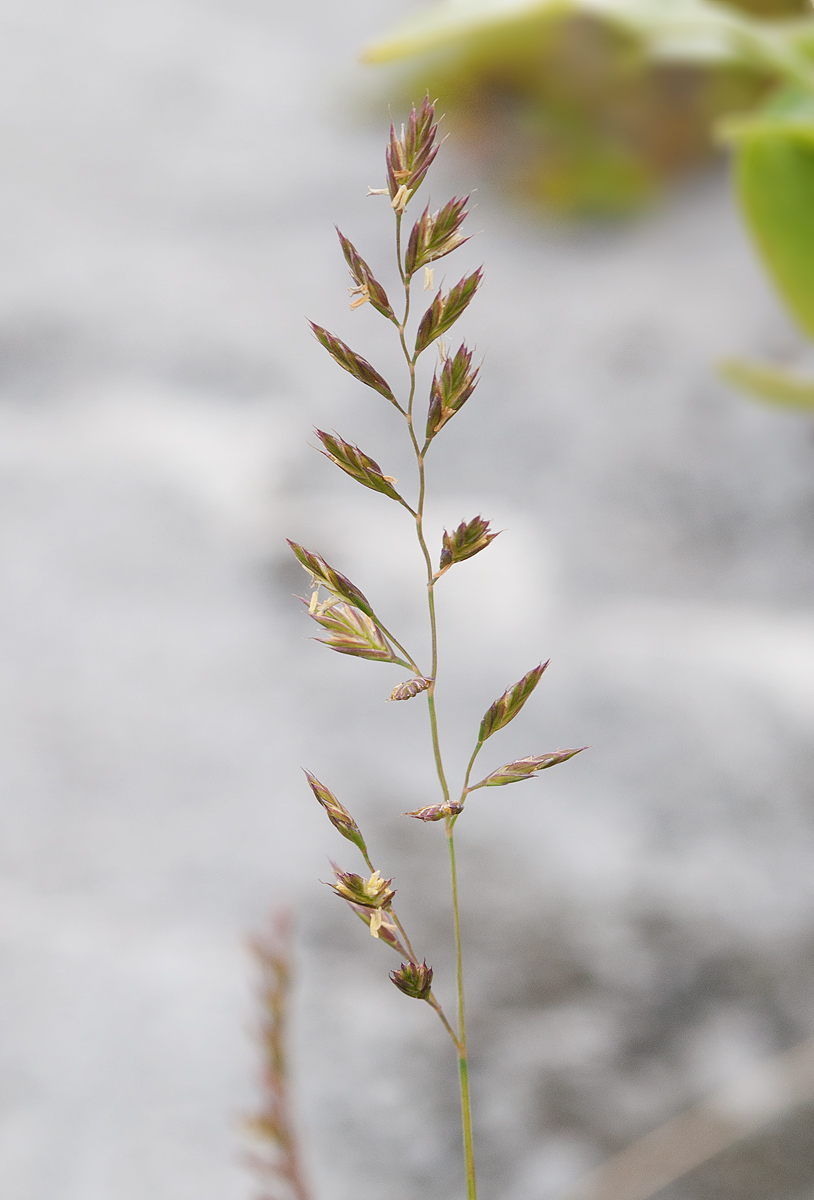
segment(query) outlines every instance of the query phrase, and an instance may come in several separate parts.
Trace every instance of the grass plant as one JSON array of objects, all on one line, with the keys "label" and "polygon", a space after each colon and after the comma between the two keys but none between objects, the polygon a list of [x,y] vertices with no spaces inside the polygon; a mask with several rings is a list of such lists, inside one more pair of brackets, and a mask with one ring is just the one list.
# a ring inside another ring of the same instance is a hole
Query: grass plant
[{"label": "grass plant", "polygon": [[[448,850],[456,964],[457,1004],[455,1014],[445,1013],[433,990],[433,969],[417,951],[396,911],[394,883],[377,866],[354,816],[324,783],[306,771],[307,783],[335,829],[358,849],[365,866],[364,875],[334,866],[333,892],[364,922],[372,936],[399,954],[402,964],[390,972],[391,981],[405,996],[426,1003],[441,1022],[451,1042],[458,1065],[467,1200],[477,1198],[470,1096],[463,966],[454,832],[473,791],[525,781],[579,753],[584,747],[534,754],[506,763],[473,782],[475,763],[485,742],[518,716],[540,681],[548,663],[538,663],[488,707],[473,738],[474,746],[460,787],[449,781],[439,734],[435,695],[439,656],[435,592],[447,573],[488,548],[497,535],[480,514],[462,521],[454,530],[441,532],[433,553],[425,526],[426,462],[436,438],[462,410],[476,388],[480,369],[464,341],[453,352],[442,339],[466,312],[483,281],[479,268],[446,290],[439,287],[425,311],[413,314],[413,286],[423,278],[425,291],[434,287],[433,266],[468,240],[462,232],[468,198],[454,197],[434,212],[428,204],[408,229],[405,214],[428,173],[439,149],[435,108],[427,96],[398,133],[392,124],[386,152],[386,187],[371,191],[388,199],[395,223],[395,251],[400,297],[396,306],[355,246],[338,230],[340,245],[352,279],[351,309],[368,304],[392,326],[404,359],[404,388],[393,387],[371,364],[336,335],[312,322],[315,338],[340,367],[391,405],[415,457],[416,481],[412,496],[404,494],[371,456],[337,434],[315,430],[325,456],[354,481],[400,506],[413,523],[425,570],[429,653],[422,663],[391,632],[360,588],[318,554],[293,541],[288,543],[312,581],[307,609],[323,635],[318,639],[336,652],[405,669],[411,674],[392,689],[391,701],[425,703],[439,793],[431,802],[404,815],[443,830]],[[416,366],[420,356],[436,352],[437,362],[426,404],[418,405]]]}]

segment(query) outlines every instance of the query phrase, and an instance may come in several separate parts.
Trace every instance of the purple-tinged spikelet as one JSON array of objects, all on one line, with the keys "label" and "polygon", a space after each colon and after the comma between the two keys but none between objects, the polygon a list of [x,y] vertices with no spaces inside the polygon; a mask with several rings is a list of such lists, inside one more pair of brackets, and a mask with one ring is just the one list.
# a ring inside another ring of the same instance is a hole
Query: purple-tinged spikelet
[{"label": "purple-tinged spikelet", "polygon": [[489,532],[489,521],[478,516],[467,522],[462,522],[451,535],[444,529],[439,567],[443,571],[452,565],[474,556],[487,547],[499,534]]},{"label": "purple-tinged spikelet", "polygon": [[483,742],[495,732],[507,725],[521,710],[525,703],[536,687],[542,675],[549,664],[550,660],[540,664],[529,672],[517,683],[508,688],[499,699],[492,704],[482,720],[479,733],[479,741]]},{"label": "purple-tinged spikelet", "polygon": [[424,961],[420,965],[414,962],[403,963],[398,970],[390,972],[390,979],[399,990],[409,997],[421,1000],[426,1000],[430,997],[433,974],[433,969]]},{"label": "purple-tinged spikelet", "polygon": [[432,680],[422,676],[416,676],[396,686],[389,697],[390,701],[401,701],[410,699],[431,687]]},{"label": "purple-tinged spikelet", "polygon": [[515,760],[502,766],[489,774],[482,780],[466,790],[472,791],[482,787],[501,786],[531,778],[540,771],[560,764],[580,753],[588,747],[579,747]]}]

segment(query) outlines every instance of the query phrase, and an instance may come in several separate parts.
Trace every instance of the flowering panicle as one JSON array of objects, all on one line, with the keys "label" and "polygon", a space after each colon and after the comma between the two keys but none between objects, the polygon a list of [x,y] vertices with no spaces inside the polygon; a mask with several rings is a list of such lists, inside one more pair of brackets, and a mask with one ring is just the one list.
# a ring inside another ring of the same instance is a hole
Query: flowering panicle
[{"label": "flowering panicle", "polygon": [[[430,655],[421,667],[385,626],[362,591],[321,556],[292,541],[291,550],[310,577],[313,588],[307,610],[325,636],[316,639],[340,654],[399,667],[411,673],[389,692],[392,702],[425,696],[440,797],[403,815],[444,830],[450,857],[459,990],[457,1027],[453,1028],[432,992],[433,970],[415,952],[394,908],[395,888],[374,865],[355,819],[328,787],[306,771],[309,786],[334,828],[361,851],[369,876],[334,868],[333,890],[367,926],[371,935],[401,955],[401,967],[390,972],[391,981],[404,995],[425,1001],[436,1011],[452,1041],[459,1061],[468,1200],[476,1200],[469,1097],[454,840],[454,828],[471,793],[528,779],[579,754],[584,747],[512,760],[470,784],[471,771],[485,742],[520,714],[549,664],[542,662],[505,691],[484,713],[460,792],[451,789],[444,766],[436,710],[438,655],[435,589],[449,569],[488,549],[498,534],[480,514],[441,534],[440,562],[436,571],[425,531],[426,456],[433,439],[464,406],[477,385],[480,369],[464,341],[452,355],[440,342],[440,361],[434,373],[425,412],[417,411],[415,382],[417,359],[458,321],[473,300],[483,279],[480,267],[447,289],[441,288],[408,332],[414,276],[423,268],[425,290],[433,287],[433,264],[459,248],[467,239],[462,232],[468,198],[455,197],[433,211],[428,204],[413,224],[404,248],[404,211],[428,172],[438,150],[435,111],[427,96],[398,134],[392,124],[386,154],[387,189],[395,216],[399,275],[404,291],[400,317],[384,289],[354,245],[337,229],[341,248],[353,281],[351,308],[368,304],[396,328],[406,371],[406,386],[400,397],[385,377],[343,340],[312,322],[314,336],[343,370],[388,401],[405,421],[407,438],[415,456],[416,487],[400,486],[369,453],[337,434],[316,429],[320,452],[357,484],[388,497],[409,513],[426,569]],[[423,446],[417,431],[426,428]]]}]

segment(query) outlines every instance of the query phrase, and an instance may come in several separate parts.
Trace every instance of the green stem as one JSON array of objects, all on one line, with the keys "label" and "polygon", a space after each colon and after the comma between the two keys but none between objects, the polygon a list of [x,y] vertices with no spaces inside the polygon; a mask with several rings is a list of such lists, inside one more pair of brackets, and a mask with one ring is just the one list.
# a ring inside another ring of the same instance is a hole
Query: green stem
[{"label": "green stem", "polygon": [[453,829],[456,817],[452,817],[447,820],[446,831],[450,862],[457,970],[458,1004],[458,1035],[457,1042],[459,1066],[461,1105],[468,1200],[476,1200],[476,1188],[468,1072],[467,1043],[466,1035],[463,972],[456,866]]},{"label": "green stem", "polygon": [[469,790],[469,781],[472,769],[476,759],[483,745],[483,741],[479,740],[476,745],[468,764],[466,770],[464,782],[461,795],[461,803],[463,803]]},{"label": "green stem", "polygon": [[435,1010],[450,1036],[457,1051],[461,1050],[457,1036],[432,992],[431,992],[426,1002]]},{"label": "green stem", "polygon": [[[426,1001],[434,1009],[451,1038],[457,1050],[459,1050],[458,1038],[446,1017],[441,1006],[431,991]],[[395,911],[391,906],[389,913],[404,942],[404,946],[411,961],[417,964],[418,960],[409,938],[402,924]],[[364,860],[372,875],[376,871],[367,852],[362,850]]]},{"label": "green stem", "polygon": [[[460,1050],[458,1038],[446,1017],[441,1006],[431,991],[427,1002],[434,1009],[451,1038],[457,1050]],[[389,911],[395,925],[402,937],[411,962],[418,964],[418,960],[409,938],[395,911],[391,907]]]},{"label": "green stem", "polygon": [[[438,642],[434,587],[436,580],[423,529],[424,506],[426,486],[424,458],[428,447],[428,441],[421,447],[416,436],[413,419],[416,379],[415,367],[419,352],[408,350],[405,331],[410,311],[410,280],[404,269],[401,251],[401,213],[396,214],[396,246],[399,270],[405,293],[404,317],[398,325],[401,344],[410,375],[410,388],[406,414],[406,420],[418,467],[419,491],[415,514],[417,539],[426,565],[428,606],[430,623],[432,664],[429,676],[431,682],[426,692],[435,764],[445,803],[450,804],[450,793],[442,760],[435,702],[435,691],[438,662]],[[456,1035],[433,998],[429,1001],[439,1014],[455,1044],[459,1065],[462,1121],[468,1200],[476,1200],[476,1193],[464,1005],[462,952],[453,833],[456,816],[446,820],[446,832],[450,857],[457,969],[458,1015],[458,1031]]]},{"label": "green stem", "polygon": [[400,272],[405,292],[405,312],[399,327],[401,345],[410,374],[410,388],[406,416],[410,436],[417,462],[419,477],[419,494],[415,513],[416,533],[427,571],[428,602],[431,636],[431,651],[432,663],[429,675],[431,682],[426,694],[428,703],[434,759],[445,802],[449,804],[450,794],[442,762],[434,697],[438,658],[437,639],[437,626],[434,591],[435,581],[430,553],[423,533],[423,522],[426,482],[424,459],[425,450],[420,447],[416,436],[413,420],[413,410],[416,382],[415,369],[418,353],[409,353],[405,332],[410,310],[410,281],[403,269],[401,254],[401,214],[397,214],[396,223],[397,252]]},{"label": "green stem", "polygon": [[416,675],[421,675],[420,669],[410,654],[397,640],[376,616],[375,620],[380,630],[393,645],[404,657],[406,661],[403,665],[414,671]]},{"label": "green stem", "polygon": [[401,935],[403,940],[411,962],[417,962],[417,957],[410,942],[410,940],[395,912],[391,906],[390,914],[396,927]]}]

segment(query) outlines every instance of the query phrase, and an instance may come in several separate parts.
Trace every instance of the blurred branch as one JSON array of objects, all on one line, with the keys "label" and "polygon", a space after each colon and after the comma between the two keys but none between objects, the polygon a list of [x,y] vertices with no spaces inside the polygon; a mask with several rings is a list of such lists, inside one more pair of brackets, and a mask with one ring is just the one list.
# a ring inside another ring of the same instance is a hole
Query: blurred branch
[{"label": "blurred branch", "polygon": [[562,1200],[647,1200],[668,1185],[744,1138],[758,1131],[771,1122],[814,1100],[814,1036],[789,1051],[745,1072],[700,1103],[688,1109],[608,1160],[564,1196]]},{"label": "blurred branch", "polygon": [[247,1122],[248,1131],[258,1140],[260,1149],[249,1156],[249,1161],[264,1184],[263,1200],[310,1200],[292,1117],[286,1047],[287,1023],[291,981],[291,960],[290,913],[282,911],[274,915],[270,932],[251,941],[251,949],[260,970],[259,994],[263,1012],[260,1033],[264,1064],[262,1079],[263,1097],[261,1110]]}]

